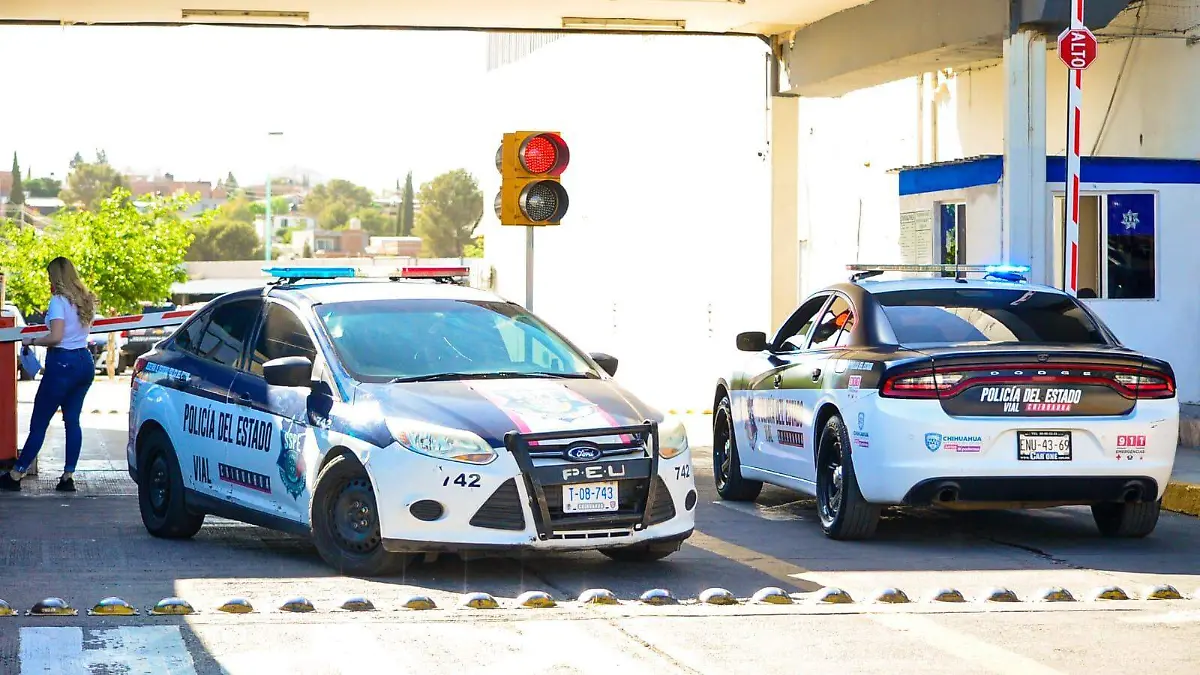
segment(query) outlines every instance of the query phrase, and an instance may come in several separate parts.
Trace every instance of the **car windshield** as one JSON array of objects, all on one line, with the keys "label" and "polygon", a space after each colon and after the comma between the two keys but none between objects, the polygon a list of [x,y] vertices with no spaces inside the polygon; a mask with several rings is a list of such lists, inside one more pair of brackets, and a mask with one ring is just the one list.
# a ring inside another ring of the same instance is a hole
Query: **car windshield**
[{"label": "car windshield", "polygon": [[554,331],[520,307],[510,303],[428,299],[395,299],[331,303],[317,306],[315,311],[326,329],[339,359],[348,372],[359,380],[369,382],[410,381],[498,376],[507,377],[600,377],[587,360]]},{"label": "car windshield", "polygon": [[1018,289],[936,289],[901,290],[875,293],[874,297],[881,303],[900,344],[1027,343],[1108,344],[1102,330],[1076,301],[1064,294]]}]

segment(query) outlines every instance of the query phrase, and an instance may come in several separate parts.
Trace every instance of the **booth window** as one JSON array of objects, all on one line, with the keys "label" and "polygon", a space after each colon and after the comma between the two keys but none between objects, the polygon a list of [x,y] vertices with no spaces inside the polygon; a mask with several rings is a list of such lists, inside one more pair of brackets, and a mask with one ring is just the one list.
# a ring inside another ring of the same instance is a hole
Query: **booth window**
[{"label": "booth window", "polygon": [[[966,203],[942,203],[939,210],[939,226],[941,246],[941,264],[966,264]],[[943,276],[953,277],[953,273],[947,272]]]},{"label": "booth window", "polygon": [[[1156,206],[1154,193],[1107,193],[1100,195],[1084,195],[1080,197],[1079,254],[1078,285],[1080,298],[1131,299],[1154,299],[1156,292]],[[1056,238],[1059,255],[1056,264],[1060,279],[1066,279],[1062,263],[1063,197],[1056,197]]]}]

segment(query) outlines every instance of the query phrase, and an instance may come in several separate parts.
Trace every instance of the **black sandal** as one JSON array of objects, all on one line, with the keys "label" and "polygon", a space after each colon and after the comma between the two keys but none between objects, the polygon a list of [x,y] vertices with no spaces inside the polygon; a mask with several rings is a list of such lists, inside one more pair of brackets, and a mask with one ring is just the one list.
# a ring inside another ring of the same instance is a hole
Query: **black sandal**
[{"label": "black sandal", "polygon": [[0,490],[11,491],[21,491],[21,482],[11,477],[10,473],[6,472],[0,476]]},{"label": "black sandal", "polygon": [[73,478],[60,478],[55,490],[62,492],[76,492],[76,487]]}]

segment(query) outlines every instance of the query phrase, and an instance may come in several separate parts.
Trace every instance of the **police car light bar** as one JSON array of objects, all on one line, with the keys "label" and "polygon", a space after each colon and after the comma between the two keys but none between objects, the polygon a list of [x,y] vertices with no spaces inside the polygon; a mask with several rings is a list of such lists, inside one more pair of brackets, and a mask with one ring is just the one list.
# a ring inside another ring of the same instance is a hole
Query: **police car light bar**
[{"label": "police car light bar", "polygon": [[270,276],[281,279],[316,279],[347,278],[359,276],[357,268],[349,267],[269,267],[262,270]]},{"label": "police car light bar", "polygon": [[982,273],[986,275],[1014,281],[1026,279],[1024,275],[1030,271],[1030,267],[1017,265],[976,265],[954,264],[848,264],[847,269],[858,273],[851,277],[855,280],[888,272],[919,272],[942,273]]},{"label": "police car light bar", "polygon": [[461,278],[469,276],[469,267],[406,267],[400,269],[399,278],[427,278],[444,279]]}]

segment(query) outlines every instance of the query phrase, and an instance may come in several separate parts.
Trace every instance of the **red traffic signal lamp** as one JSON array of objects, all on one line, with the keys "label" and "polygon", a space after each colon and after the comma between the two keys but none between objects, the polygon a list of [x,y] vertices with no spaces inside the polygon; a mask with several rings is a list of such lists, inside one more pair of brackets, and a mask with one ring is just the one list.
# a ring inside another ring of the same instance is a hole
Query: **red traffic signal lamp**
[{"label": "red traffic signal lamp", "polygon": [[558,225],[567,210],[569,200],[559,178],[569,163],[569,148],[558,132],[523,131],[505,134],[496,154],[496,166],[502,177],[502,184],[494,204],[497,217],[504,226],[539,226]]}]

